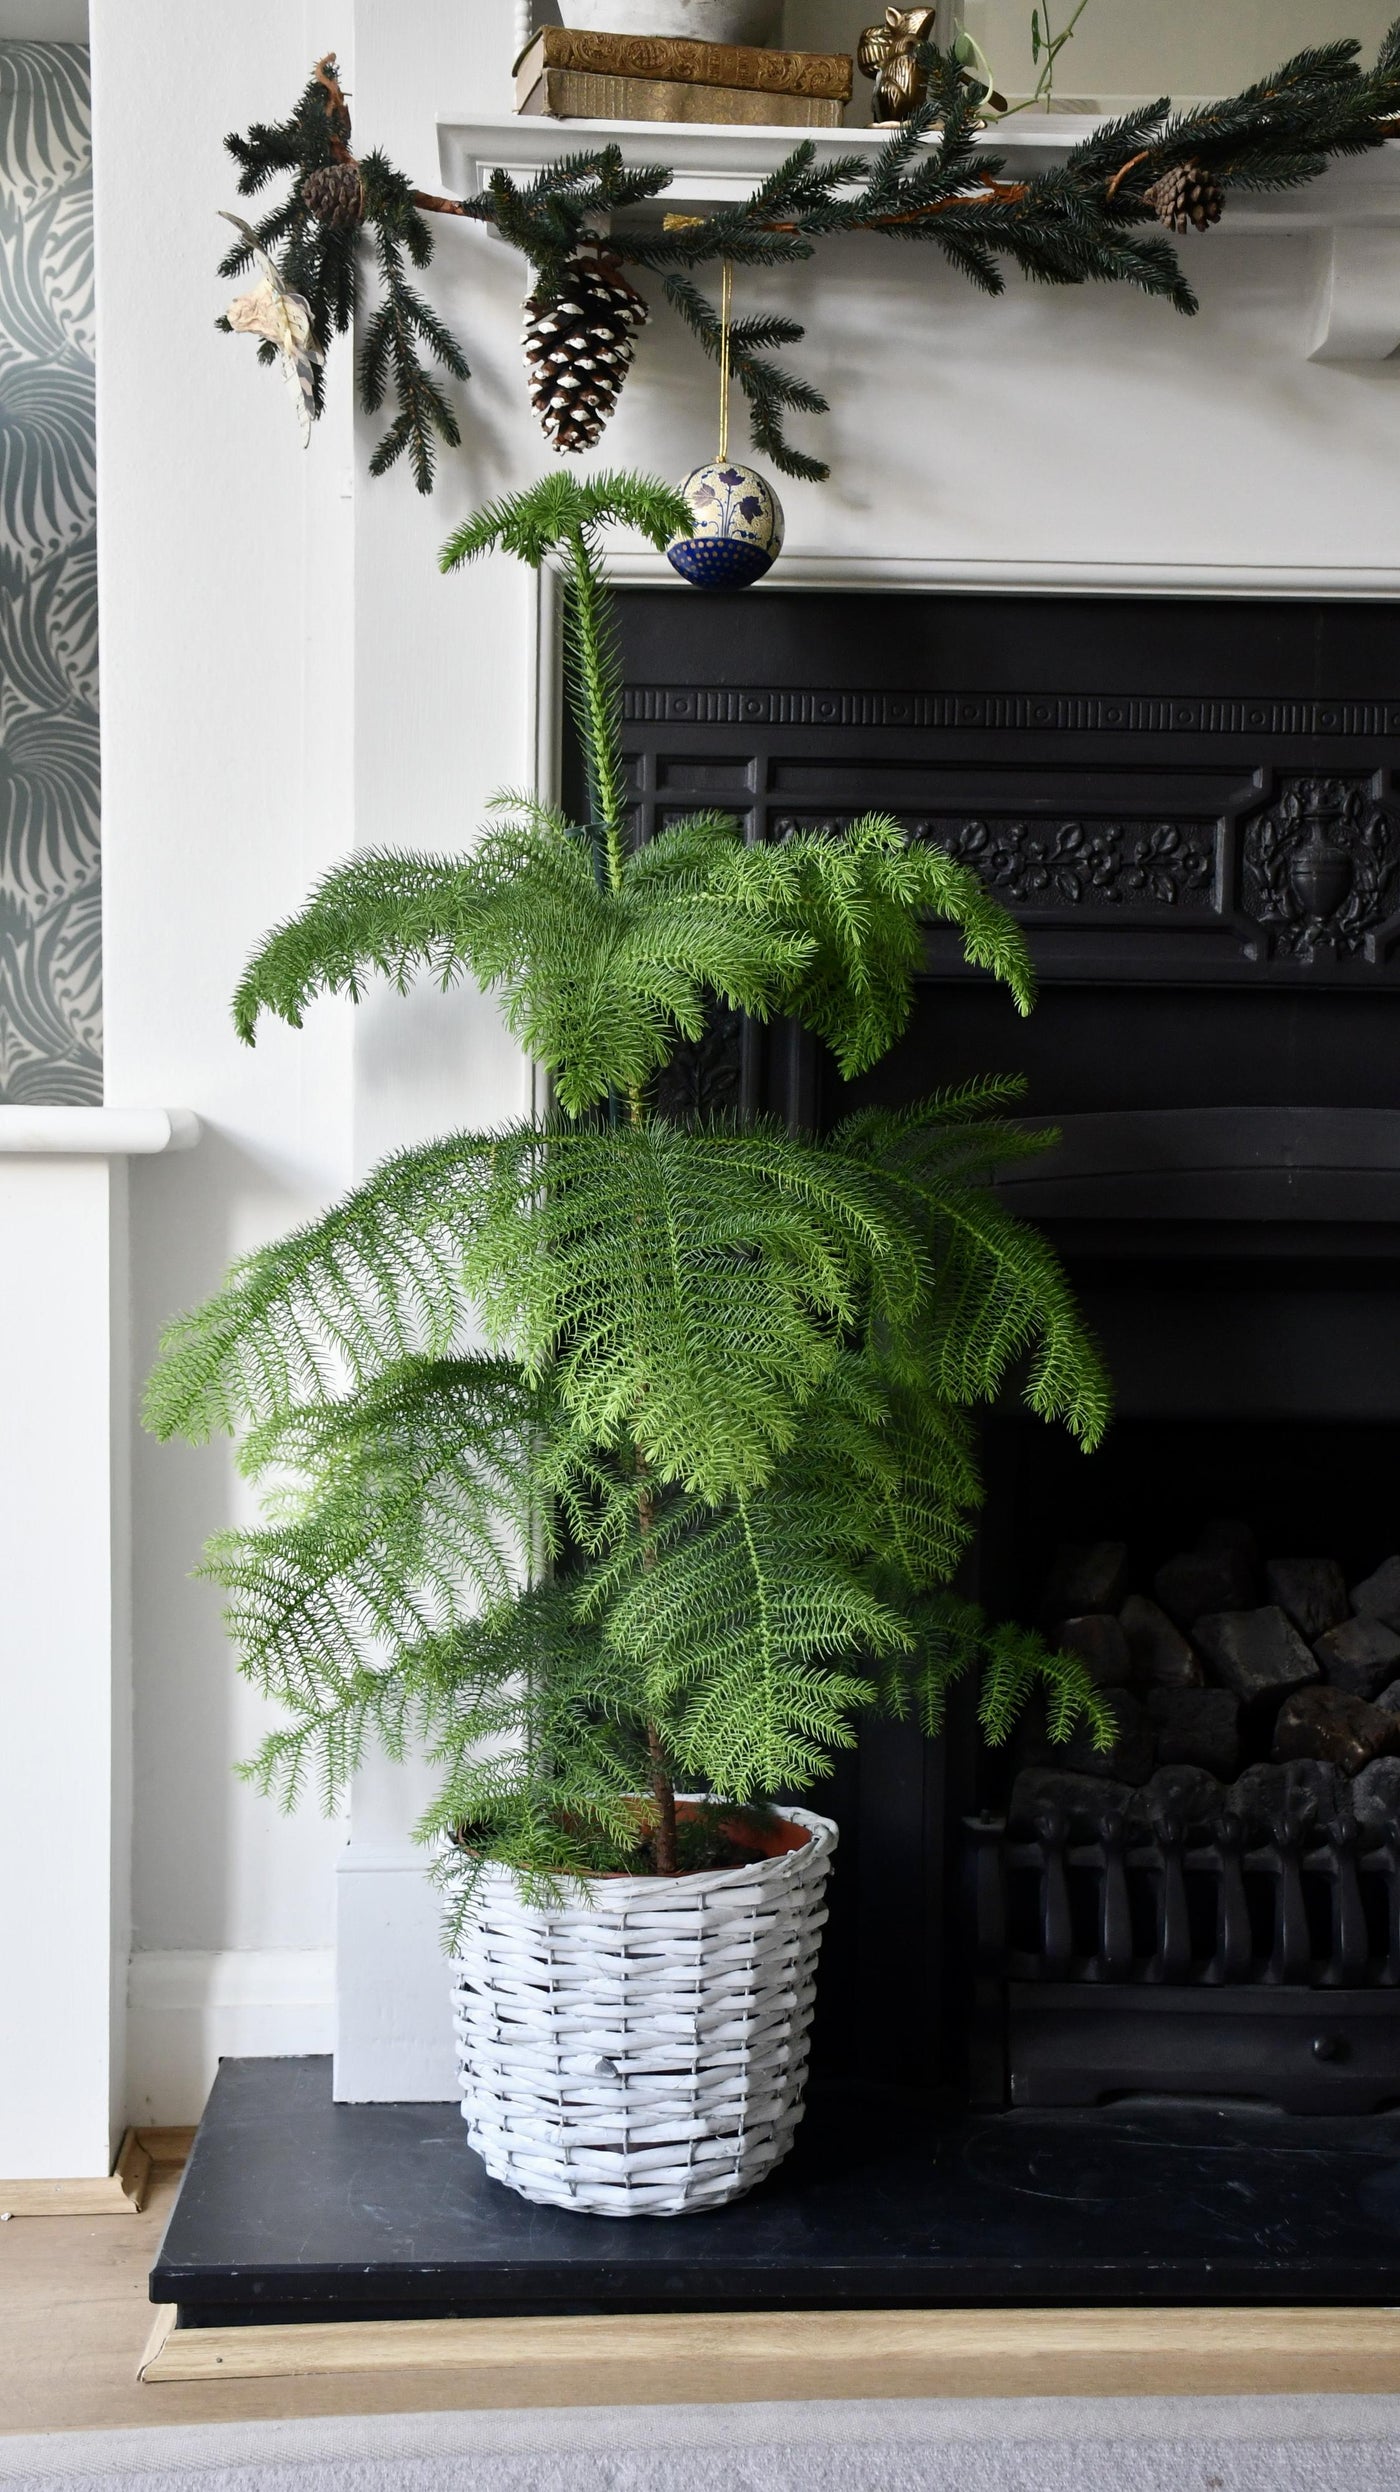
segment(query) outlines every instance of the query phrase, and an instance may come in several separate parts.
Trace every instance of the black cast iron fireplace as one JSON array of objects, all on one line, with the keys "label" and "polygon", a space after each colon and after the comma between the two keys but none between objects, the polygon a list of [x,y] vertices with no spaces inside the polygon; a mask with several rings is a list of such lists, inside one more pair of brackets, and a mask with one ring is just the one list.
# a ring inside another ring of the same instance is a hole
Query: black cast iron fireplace
[{"label": "black cast iron fireplace", "polygon": [[[983,1070],[1027,1073],[1030,1112],[1060,1124],[1064,1143],[1013,1190],[1063,1252],[1118,1383],[1118,1421],[1092,1459],[1009,1403],[985,1424],[986,1500],[968,1586],[997,1614],[1039,1618],[1062,1544],[1119,1544],[1142,1596],[1212,1521],[1251,1530],[1260,1556],[1330,1556],[1351,1586],[1400,1548],[1400,796],[1400,610],[1383,606],[798,594],[767,588],[745,597],[634,590],[621,597],[631,762],[642,830],[701,805],[733,808],[759,838],[879,806],[958,849],[1026,920],[1042,974],[1042,1001],[1027,1024],[934,933],[907,1041],[854,1096],[904,1099]],[[484,2176],[453,2104],[337,2105],[326,2060],[230,2061],[219,2076],[150,2286],[191,2328],[232,2321],[532,2312],[1132,2303],[1396,2303],[1400,2298],[1400,1995],[1394,1836],[1347,1804],[1297,1826],[1203,1826],[1151,1803],[1156,1751],[1059,1806],[1027,1750],[987,1757],[962,1706],[936,1746],[898,1725],[872,1728],[828,1788],[842,1832],[823,1954],[810,2106],[790,2160],[744,2203],[677,2224],[620,2223],[529,2206]],[[820,1127],[853,1103],[817,1050],[722,1019],[677,1077],[697,1103],[754,1103]],[[1226,1772],[1251,1773],[1275,1730],[1243,1703]],[[1123,1578],[1086,1632],[1109,1643]]]},{"label": "black cast iron fireplace", "polygon": [[[1061,1128],[1057,1155],[1020,1173],[1007,1196],[1054,1236],[1106,1348],[1117,1386],[1119,1423],[1092,1462],[1008,1406],[986,1428],[987,1507],[969,1583],[993,1612],[1036,1620],[1057,1544],[1112,1538],[1162,1554],[1223,1515],[1272,1551],[1330,1552],[1358,1577],[1400,1548],[1400,797],[1400,612],[1378,605],[783,593],[741,601],[632,590],[622,597],[629,753],[643,832],[702,804],[734,810],[755,838],[884,809],[973,865],[1030,930],[1043,992],[1027,1025],[932,932],[912,1030],[892,1059],[850,1089],[811,1045],[722,1020],[682,1076],[700,1101],[742,1098],[820,1127],[859,1101],[898,1101],[982,1070],[1024,1070],[1028,1112]],[[1258,2100],[1300,2112],[1400,2103],[1400,1827],[1306,1804],[1260,1824],[1118,1805],[1008,1815],[1018,1761],[981,1757],[964,1711],[935,1753],[898,1729],[872,1732],[831,1790],[846,1840],[824,1970],[817,2064],[846,2075],[952,2080],[977,2104],[1088,2104],[1161,2091]]]}]

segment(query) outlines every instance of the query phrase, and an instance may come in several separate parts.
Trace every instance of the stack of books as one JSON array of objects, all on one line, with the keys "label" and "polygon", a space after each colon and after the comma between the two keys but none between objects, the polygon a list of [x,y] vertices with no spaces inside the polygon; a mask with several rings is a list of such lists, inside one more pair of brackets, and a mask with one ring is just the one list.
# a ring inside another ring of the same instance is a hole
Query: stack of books
[{"label": "stack of books", "polygon": [[516,102],[519,113],[554,117],[663,122],[838,127],[851,92],[853,63],[849,56],[713,44],[682,37],[643,37],[547,26],[537,34],[516,64]]}]

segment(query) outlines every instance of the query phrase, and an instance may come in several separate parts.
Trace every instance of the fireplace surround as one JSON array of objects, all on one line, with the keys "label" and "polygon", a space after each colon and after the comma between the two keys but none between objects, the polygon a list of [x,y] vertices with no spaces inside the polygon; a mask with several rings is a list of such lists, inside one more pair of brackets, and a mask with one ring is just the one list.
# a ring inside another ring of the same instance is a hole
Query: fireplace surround
[{"label": "fireplace surround", "polygon": [[[697,1106],[743,1100],[820,1127],[858,1098],[903,1098],[986,1069],[1026,1072],[1027,1112],[1059,1125],[1064,1142],[1007,1194],[1055,1237],[1110,1356],[1120,1416],[1092,1459],[1009,1403],[986,1417],[986,1505],[967,1581],[995,1612],[1030,1614],[1057,1543],[1106,1535],[1179,1544],[1209,1515],[1240,1515],[1287,1550],[1328,1550],[1357,1572],[1387,1551],[1400,1355],[1391,1320],[1400,1227],[1400,1069],[1390,1059],[1392,778],[1400,736],[1400,623],[1386,606],[782,591],[744,598],[639,588],[621,596],[629,751],[640,831],[704,804],[733,809],[757,838],[881,805],[964,846],[1027,921],[1042,973],[1042,1002],[1025,1024],[933,933],[910,1032],[881,1079],[844,1090],[814,1050],[720,1016],[681,1074]],[[1393,2305],[1399,2292],[1392,2215],[1400,2158],[1400,1988],[1389,1981],[1100,1979],[1109,1911],[1065,1953],[1052,1905],[1058,1880],[1107,1879],[1053,1828],[1028,1863],[1003,1828],[1007,1761],[982,1755],[966,1702],[935,1745],[900,1725],[876,1724],[819,1793],[842,1833],[819,1989],[810,2108],[789,2163],[740,2207],[653,2227],[536,2210],[488,2181],[441,2102],[335,2100],[327,2061],[228,2061],[220,2074],[150,2287],[188,2329],[259,2320],[560,2312],[1230,2303]],[[1175,1881],[1222,1871],[1160,1856],[1123,1863],[1154,1909],[1171,1876],[1160,1975],[1181,1971]],[[1031,1949],[987,1907],[987,1865],[1031,1880]],[[1338,1965],[1356,1945],[1337,1904]],[[1368,1854],[1368,1894],[1394,1874]],[[1037,1928],[1059,1953],[1030,1966]]]},{"label": "fireplace surround", "polygon": [[[886,1066],[851,1087],[793,1034],[720,1021],[683,1074],[698,1105],[742,1100],[821,1127],[856,1103],[898,1101],[982,1071],[1024,1071],[1027,1114],[1060,1129],[1060,1149],[1006,1182],[1006,1199],[1045,1227],[1062,1252],[1116,1377],[1119,1421],[1093,1460],[1008,1404],[984,1429],[988,1499],[967,1581],[993,1613],[1031,1619],[1054,1543],[1112,1535],[1182,1546],[1211,1514],[1243,1516],[1268,1550],[1337,1551],[1357,1575],[1390,1553],[1400,1348],[1389,1312],[1400,1265],[1400,1061],[1391,1036],[1400,958],[1400,618],[1385,604],[1145,598],[783,593],[743,601],[630,589],[621,596],[629,752],[641,834],[703,804],[735,811],[755,838],[883,809],[970,863],[1028,927],[1042,996],[1028,1024],[933,931],[911,1030]],[[896,1727],[873,1730],[828,1787],[846,1842],[825,1959],[816,2061],[834,2076],[952,2083],[982,2104],[1083,2103],[1164,2090],[1320,2111],[1400,2102],[1399,1865],[1383,1829],[1269,1828],[1223,1854],[1211,1828],[1006,1827],[1006,1762],[980,1757],[965,1704],[935,1752]]]}]

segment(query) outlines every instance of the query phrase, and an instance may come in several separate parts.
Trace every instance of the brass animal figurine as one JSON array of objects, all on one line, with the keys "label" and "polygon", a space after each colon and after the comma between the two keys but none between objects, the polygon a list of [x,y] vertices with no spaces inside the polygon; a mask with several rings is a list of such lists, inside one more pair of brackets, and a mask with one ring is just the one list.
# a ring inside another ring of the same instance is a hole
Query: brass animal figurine
[{"label": "brass animal figurine", "polygon": [[923,101],[927,85],[926,72],[914,56],[918,46],[931,40],[937,9],[931,6],[904,9],[888,6],[883,20],[866,28],[859,37],[856,58],[862,73],[874,81],[872,120],[877,124],[904,120]]}]

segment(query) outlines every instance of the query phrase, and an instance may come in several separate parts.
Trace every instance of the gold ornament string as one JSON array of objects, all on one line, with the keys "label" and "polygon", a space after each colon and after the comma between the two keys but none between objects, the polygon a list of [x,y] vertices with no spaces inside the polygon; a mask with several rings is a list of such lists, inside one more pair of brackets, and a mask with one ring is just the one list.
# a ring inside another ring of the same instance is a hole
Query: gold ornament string
[{"label": "gold ornament string", "polygon": [[[729,410],[731,370],[731,342],[732,264],[727,259],[722,262],[719,349],[720,384],[720,415],[717,460],[722,465],[728,462]],[[707,220],[693,215],[670,212],[663,218],[663,231],[697,228]]]},{"label": "gold ornament string", "polygon": [[727,259],[722,263],[719,360],[720,372],[720,409],[718,463],[725,466],[728,460],[730,377],[731,367],[730,336],[732,290],[732,265]]}]

